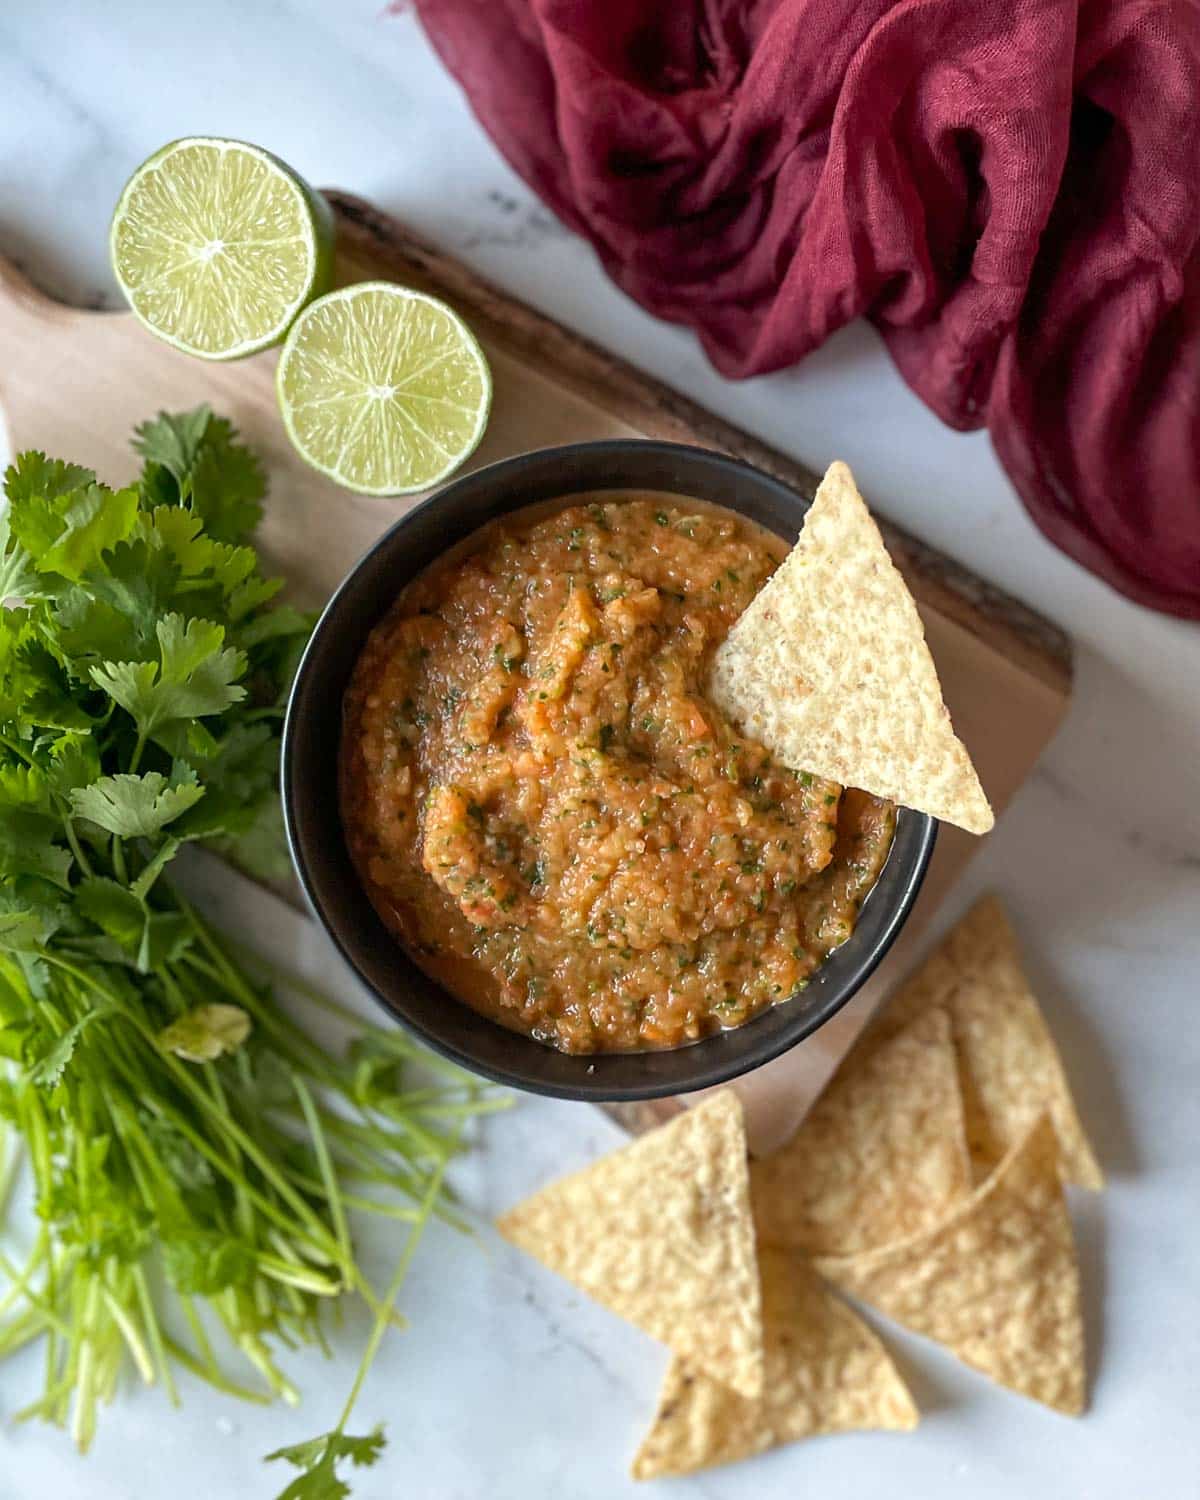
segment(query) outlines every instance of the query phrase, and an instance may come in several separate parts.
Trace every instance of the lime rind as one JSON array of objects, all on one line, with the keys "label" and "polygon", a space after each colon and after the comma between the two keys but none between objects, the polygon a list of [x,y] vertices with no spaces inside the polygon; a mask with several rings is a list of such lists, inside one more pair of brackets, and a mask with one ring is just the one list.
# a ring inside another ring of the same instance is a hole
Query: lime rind
[{"label": "lime rind", "polygon": [[135,316],[149,331],[181,351],[209,360],[224,361],[244,357],[281,342],[299,310],[332,282],[334,227],[329,204],[283,161],[253,144],[216,137],[188,137],[169,143],[145,161],[127,182],[114,212],[110,230],[110,253],[115,275]]},{"label": "lime rind", "polygon": [[339,484],[361,494],[377,497],[411,495],[434,487],[461,466],[479,446],[491,410],[492,380],[486,357],[471,329],[449,305],[427,294],[387,281],[357,283],[316,300],[300,314],[287,336],[277,370],[277,390],[282,418],[293,445],[307,463]]}]

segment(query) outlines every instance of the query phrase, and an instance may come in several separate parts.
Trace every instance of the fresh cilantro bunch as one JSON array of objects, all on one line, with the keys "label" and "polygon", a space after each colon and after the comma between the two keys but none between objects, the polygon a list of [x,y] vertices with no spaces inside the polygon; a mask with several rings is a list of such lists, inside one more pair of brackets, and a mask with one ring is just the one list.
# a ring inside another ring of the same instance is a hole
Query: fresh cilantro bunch
[{"label": "fresh cilantro bunch", "polygon": [[[256,552],[244,542],[260,518],[266,481],[253,453],[237,442],[230,424],[202,407],[188,414],[162,416],[139,429],[135,445],[145,461],[137,483],[111,491],[90,471],[27,451],[5,476],[8,510],[0,523],[0,597],[24,602],[0,615],[0,709],[14,770],[28,782],[23,809],[39,787],[65,814],[61,827],[46,826],[46,840],[71,839],[76,818],[119,838],[154,838],[171,825],[164,865],[186,839],[221,840],[233,858],[257,875],[285,873],[276,790],[278,726],[295,661],[310,629],[310,619],[289,606],[269,607],[282,581],[261,576]],[[53,806],[32,809],[55,819]]]},{"label": "fresh cilantro bunch", "polygon": [[[6,474],[7,509],[0,517],[0,920],[0,1130],[7,1121],[9,1148],[0,1138],[0,1220],[24,1158],[31,1169],[39,1227],[23,1265],[0,1249],[1,1357],[37,1340],[45,1347],[44,1390],[23,1413],[66,1423],[85,1450],[125,1368],[164,1386],[173,1401],[178,1367],[244,1399],[297,1398],[277,1359],[277,1347],[324,1342],[323,1311],[343,1293],[362,1294],[377,1316],[347,1408],[333,1433],[280,1454],[302,1471],[284,1493],[292,1500],[334,1500],[348,1492],[336,1464],[373,1462],[383,1438],[347,1436],[346,1422],[421,1230],[433,1211],[453,1217],[442,1201],[442,1177],[467,1117],[498,1104],[466,1075],[426,1057],[400,1034],[341,1016],[358,1030],[344,1059],[328,1056],[170,883],[169,866],[186,842],[203,842],[263,878],[285,872],[277,784],[280,714],[310,618],[275,600],[281,581],[264,577],[248,538],[261,515],[265,475],[227,422],[203,408],[145,423],[133,444],[144,462],[135,484],[112,491],[87,469],[28,452]],[[347,1215],[358,1208],[387,1216],[408,1232],[395,1282],[380,1299],[355,1261]],[[216,1328],[253,1383],[227,1372],[209,1331]],[[432,1084],[407,1078],[416,1064],[435,1069]]]}]

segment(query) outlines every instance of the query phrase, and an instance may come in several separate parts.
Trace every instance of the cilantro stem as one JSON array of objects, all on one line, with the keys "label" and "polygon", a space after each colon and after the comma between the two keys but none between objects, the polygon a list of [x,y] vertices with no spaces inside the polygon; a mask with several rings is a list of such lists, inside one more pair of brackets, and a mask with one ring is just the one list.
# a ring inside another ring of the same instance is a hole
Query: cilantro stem
[{"label": "cilantro stem", "polygon": [[252,1366],[257,1369],[271,1389],[289,1405],[298,1405],[299,1395],[295,1387],[282,1373],[274,1363],[266,1346],[239,1315],[236,1296],[230,1288],[216,1297],[213,1302],[214,1308],[231,1338]]},{"label": "cilantro stem", "polygon": [[[386,1203],[339,1189],[341,1202],[347,1210],[366,1213],[401,1222],[414,1223],[420,1218],[419,1209]],[[292,1174],[294,1182],[314,1193],[325,1193],[321,1182],[297,1172]]]},{"label": "cilantro stem", "polygon": [[[448,1162],[445,1157],[433,1171],[420,1205],[420,1218],[413,1226],[395,1268],[380,1310],[376,1317],[345,1404],[335,1430],[343,1434],[390,1321],[390,1315],[418,1245],[430,1220],[433,1206],[440,1191]],[[456,1131],[453,1138],[456,1146],[460,1132]]]},{"label": "cilantro stem", "polygon": [[72,1417],[72,1436],[80,1452],[87,1453],[95,1431],[95,1406],[94,1371],[96,1328],[101,1290],[99,1276],[93,1271],[87,1278],[78,1338],[74,1346],[77,1353],[77,1365],[74,1374],[75,1400]]},{"label": "cilantro stem", "polygon": [[0,744],[28,766],[36,766],[35,760],[20,744],[5,736],[0,735]]},{"label": "cilantro stem", "polygon": [[75,859],[85,876],[90,878],[93,874],[92,867],[85,854],[79,842],[71,817],[64,812],[62,819],[65,833],[70,848]]},{"label": "cilantro stem", "polygon": [[0,1143],[3,1147],[3,1155],[0,1159],[0,1227],[5,1222],[15,1187],[23,1161],[23,1154],[19,1140],[12,1133],[6,1132],[0,1139]]},{"label": "cilantro stem", "polygon": [[155,1362],[169,1400],[173,1406],[179,1406],[179,1397],[165,1347],[166,1343],[154,1307],[145,1271],[141,1264],[133,1267],[133,1282],[147,1337]]},{"label": "cilantro stem", "polygon": [[223,1393],[240,1400],[260,1405],[270,1405],[272,1398],[270,1394],[254,1390],[239,1384],[223,1374],[214,1362],[210,1364],[199,1360],[187,1349],[167,1334],[163,1340],[165,1348],[178,1362],[196,1376]]},{"label": "cilantro stem", "polygon": [[109,1001],[159,1055],[163,1065],[183,1090],[228,1138],[237,1145],[299,1217],[310,1225],[318,1240],[326,1241],[336,1248],[336,1244],[315,1212],[293,1189],[286,1179],[230,1114],[221,1110],[195,1081],[180,1062],[170,1054],[158,1049],[155,1036],[142,1020],[109,989],[93,977],[55,954],[43,952],[42,957]]},{"label": "cilantro stem", "polygon": [[302,1079],[298,1075],[293,1078],[293,1086],[301,1105],[317,1159],[340,1251],[340,1261],[344,1280],[350,1285],[354,1280],[353,1257],[345,1214],[325,1135],[310,1093]]},{"label": "cilantro stem", "polygon": [[125,1310],[108,1288],[104,1287],[102,1291],[103,1299],[129,1350],[135,1365],[144,1383],[148,1385],[153,1383],[155,1374],[154,1367],[145,1343]]},{"label": "cilantro stem", "polygon": [[65,1376],[47,1384],[40,1398],[14,1413],[12,1420],[16,1423],[22,1423],[37,1415],[60,1426],[62,1421],[61,1408],[64,1402],[69,1398],[72,1387],[70,1378]]},{"label": "cilantro stem", "polygon": [[[6,1325],[0,1327],[0,1358],[7,1357],[37,1339],[46,1336],[47,1326],[45,1318],[37,1309],[30,1308]],[[13,1419],[19,1421],[19,1413]]]},{"label": "cilantro stem", "polygon": [[[236,1168],[205,1139],[180,1112],[162,1100],[155,1100],[149,1107],[164,1118],[180,1133],[213,1168],[232,1183],[240,1180]],[[273,1219],[285,1229],[294,1230],[294,1224],[281,1209],[248,1183],[243,1183],[244,1191],[264,1215]],[[136,1086],[136,1076],[118,1064],[132,1086]]]},{"label": "cilantro stem", "polygon": [[23,1297],[28,1304],[42,1313],[48,1324],[55,1327],[64,1334],[68,1333],[67,1325],[59,1318],[50,1302],[42,1295],[33,1290],[31,1283],[33,1275],[46,1259],[46,1236],[39,1235],[37,1243],[25,1267],[19,1270],[6,1257],[0,1254],[0,1268],[10,1280],[9,1290],[0,1305],[0,1314],[6,1312],[10,1306]]},{"label": "cilantro stem", "polygon": [[139,727],[136,743],[129,764],[129,774],[135,774],[138,770],[147,740],[147,733],[145,727]]},{"label": "cilantro stem", "polygon": [[176,1297],[187,1321],[200,1352],[200,1358],[209,1374],[219,1376],[220,1372],[213,1349],[203,1325],[196,1311],[192,1296],[178,1291]]},{"label": "cilantro stem", "polygon": [[[301,996],[317,1007],[357,1028],[363,1028],[365,1024],[362,1017],[350,1008],[319,990],[293,973],[269,961],[247,945],[233,938],[227,939],[229,946],[239,953],[254,967],[261,971],[265,980],[278,988],[289,991]],[[203,921],[197,917],[198,930],[204,931]]]}]

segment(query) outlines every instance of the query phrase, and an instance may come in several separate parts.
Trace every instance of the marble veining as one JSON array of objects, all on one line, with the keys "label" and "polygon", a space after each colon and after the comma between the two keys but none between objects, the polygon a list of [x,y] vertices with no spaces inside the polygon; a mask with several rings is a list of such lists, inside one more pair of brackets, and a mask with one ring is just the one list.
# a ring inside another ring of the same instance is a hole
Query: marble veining
[{"label": "marble veining", "polygon": [[[901,524],[1057,619],[1078,642],[1076,694],[1066,725],[941,914],[945,926],[983,889],[997,889],[1009,904],[1112,1188],[1104,1199],[1073,1199],[1086,1279],[1093,1369],[1092,1413],[1074,1424],[990,1387],[930,1345],[883,1328],[927,1418],[915,1435],[867,1434],[819,1440],[672,1486],[670,1493],[713,1500],[844,1493],[866,1500],[1011,1500],[1120,1500],[1152,1492],[1170,1500],[1194,1493],[1200,1399],[1200,1171],[1200,1032],[1195,1025],[1200,939],[1200,629],[1135,609],[1055,552],[1021,512],[983,436],[948,432],[902,386],[869,328],[847,328],[797,370],[733,386],[711,372],[690,334],[646,317],[605,279],[591,250],[557,224],[492,149],[408,14],[384,15],[381,0],[209,0],[204,4],[62,2],[0,7],[0,250],[56,296],[91,307],[116,305],[105,252],[109,212],[131,167],[172,136],[205,130],[262,141],[316,180],[374,199],[505,286],[813,466],[846,457],[867,495]],[[624,1475],[652,1412],[666,1353],[484,1230],[476,1242],[438,1226],[418,1257],[402,1302],[411,1326],[388,1341],[362,1399],[360,1422],[388,1421],[391,1443],[384,1464],[354,1476],[355,1500],[606,1499],[639,1493]],[[335,1359],[291,1361],[306,1396],[301,1411],[240,1409],[185,1380],[183,1411],[171,1414],[159,1392],[129,1391],[103,1418],[94,1454],[80,1462],[57,1431],[0,1425],[0,1500],[163,1500],[185,1475],[189,1494],[268,1497],[287,1481],[259,1457],[332,1421],[352,1372],[363,1324],[353,1318],[335,1340]],[[588,1107],[531,1098],[489,1124],[481,1151],[455,1168],[454,1183],[483,1219],[621,1141],[615,1125]],[[266,897],[209,881],[227,920],[314,980],[353,994],[351,983],[313,927]],[[0,1420],[26,1401],[39,1375],[32,1357],[0,1366]],[[393,1248],[385,1231],[368,1236],[363,1253],[382,1276]]]}]

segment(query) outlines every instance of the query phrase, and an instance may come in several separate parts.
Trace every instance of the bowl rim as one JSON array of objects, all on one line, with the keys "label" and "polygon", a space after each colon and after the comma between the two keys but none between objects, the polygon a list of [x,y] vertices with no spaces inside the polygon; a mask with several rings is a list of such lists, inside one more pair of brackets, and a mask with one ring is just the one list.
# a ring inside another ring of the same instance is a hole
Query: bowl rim
[{"label": "bowl rim", "polygon": [[[849,1003],[877,969],[907,921],[926,874],[940,825],[931,815],[898,806],[893,846],[867,901],[882,881],[904,824],[910,863],[879,932],[858,958],[851,977],[825,999],[808,1005],[742,1057],[720,1058],[686,1072],[686,1081],[615,1084],[594,1080],[588,1064],[619,1059],[695,1054],[699,1064],[706,1044],[736,1036],[796,1002],[798,994],[765,1008],[744,1024],[678,1047],[615,1053],[566,1054],[474,1011],[475,1017],[500,1031],[534,1061],[529,1069],[496,1066],[442,1036],[383,994],[327,909],[297,821],[297,770],[300,706],[319,668],[328,637],[357,589],[369,564],[396,547],[405,533],[468,489],[516,478],[531,465],[573,464],[618,459],[635,450],[642,456],[702,464],[724,477],[774,489],[781,501],[793,503],[803,516],[812,500],[767,471],[725,453],[693,445],[630,437],[556,445],[507,457],[456,476],[401,515],[353,563],[320,612],[298,664],[289,691],[281,739],[280,788],[286,838],[291,861],[309,909],[351,971],[385,1013],[440,1056],[494,1083],[551,1097],[596,1103],[635,1102],[690,1093],[727,1083],[765,1065],[812,1035]],[[558,496],[567,501],[572,495],[625,488],[672,494],[643,483],[603,483],[566,472]],[[579,1084],[538,1077],[537,1057],[570,1060],[578,1065]],[[526,499],[504,508],[446,545],[444,552],[481,531],[501,515],[511,515],[540,502]],[[424,562],[396,586],[396,593],[434,561]],[[711,502],[754,520],[732,500]],[[458,1007],[467,1004],[433,979],[429,980]],[[858,925],[835,954],[851,948],[859,931]],[[398,951],[412,964],[399,938],[389,934]],[[358,897],[371,907],[369,896],[359,882]]]}]

